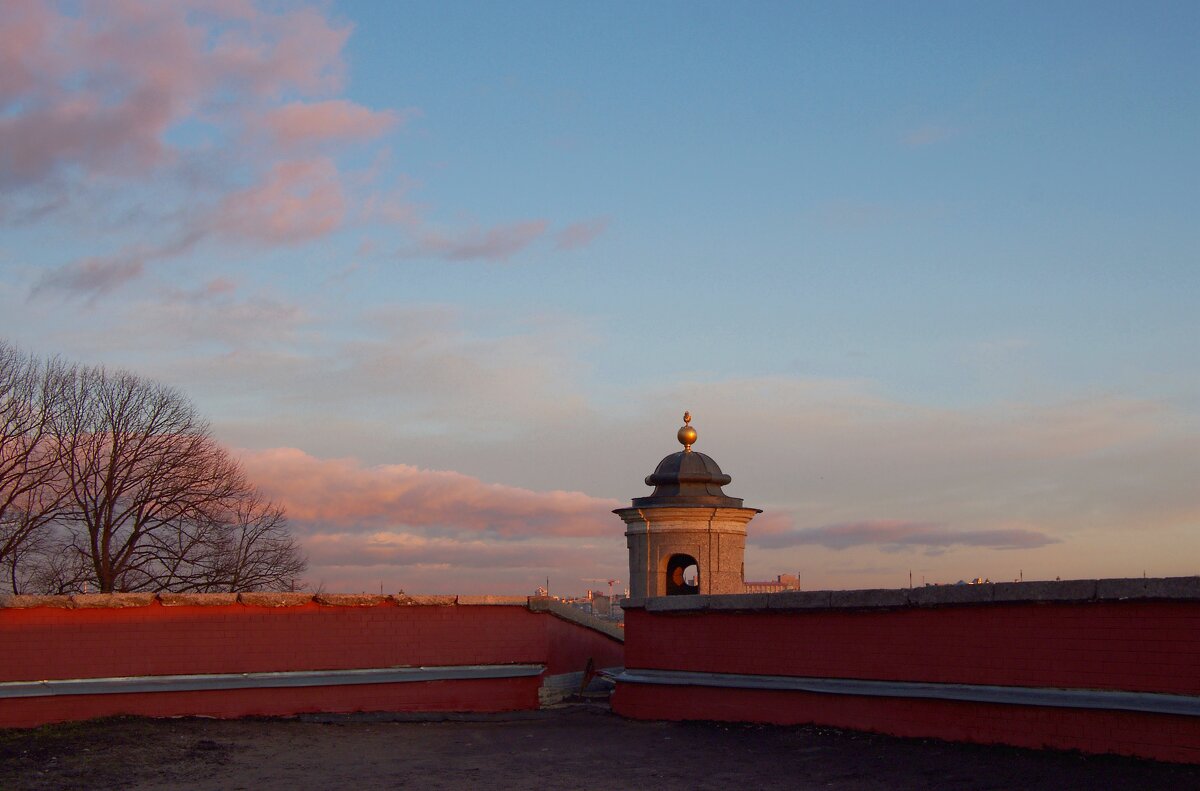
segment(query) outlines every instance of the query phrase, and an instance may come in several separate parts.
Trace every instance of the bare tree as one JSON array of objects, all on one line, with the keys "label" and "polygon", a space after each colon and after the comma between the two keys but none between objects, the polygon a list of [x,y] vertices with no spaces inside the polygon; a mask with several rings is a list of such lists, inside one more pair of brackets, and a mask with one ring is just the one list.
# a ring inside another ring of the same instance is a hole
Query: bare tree
[{"label": "bare tree", "polygon": [[66,491],[62,474],[60,447],[52,433],[50,417],[72,372],[55,361],[44,363],[21,353],[10,344],[0,339],[0,566],[14,594],[22,591],[21,563],[47,547],[47,525],[59,515]]},{"label": "bare tree", "polygon": [[177,591],[214,592],[237,592],[251,590],[288,590],[306,569],[307,561],[287,528],[286,515],[282,507],[265,499],[255,490],[249,488],[238,493],[212,521],[183,523],[175,533],[154,536],[148,552],[153,553],[159,572],[157,576],[164,588]]},{"label": "bare tree", "polygon": [[56,434],[66,440],[63,458],[71,506],[63,521],[70,551],[87,559],[92,579],[99,591],[211,589],[216,583],[198,584],[198,573],[228,542],[220,535],[232,509],[251,492],[238,463],[212,439],[208,426],[179,392],[124,372],[111,374],[103,369],[81,369],[55,417]]},{"label": "bare tree", "polygon": [[82,554],[72,551],[66,533],[51,522],[46,529],[35,534],[33,539],[22,546],[19,552],[15,554],[11,565],[14,592],[60,595],[87,591],[91,582],[90,565]]},{"label": "bare tree", "polygon": [[178,391],[126,372],[39,362],[0,340],[0,575],[15,592],[65,593],[91,589],[101,592],[165,590],[190,591],[237,591],[261,588],[287,589],[306,566],[306,560],[289,532],[283,508],[263,498],[246,480],[240,465],[215,439],[190,402]]},{"label": "bare tree", "polygon": [[102,369],[82,370],[58,414],[57,433],[69,441],[64,457],[73,509],[70,515],[71,546],[90,561],[96,586],[102,592],[156,588],[154,554],[144,551],[153,537],[162,533],[173,534],[184,523],[209,521],[212,511],[245,486],[239,470],[211,438],[207,427],[184,398],[172,389],[144,381],[129,373],[110,374]]},{"label": "bare tree", "polygon": [[257,491],[250,491],[238,500],[232,512],[233,518],[225,533],[227,543],[223,554],[226,572],[219,583],[224,590],[234,591],[257,590],[285,590],[295,587],[297,579],[307,569],[307,560],[287,528],[286,514],[282,506],[263,499]]}]

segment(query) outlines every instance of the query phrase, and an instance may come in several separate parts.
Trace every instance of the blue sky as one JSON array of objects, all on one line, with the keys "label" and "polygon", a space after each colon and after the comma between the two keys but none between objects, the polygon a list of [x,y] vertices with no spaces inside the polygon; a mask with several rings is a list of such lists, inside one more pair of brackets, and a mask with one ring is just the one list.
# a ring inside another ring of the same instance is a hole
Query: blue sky
[{"label": "blue sky", "polygon": [[[510,8],[463,6],[457,12],[367,5],[390,15],[357,19],[363,46],[348,58],[356,93],[373,106],[419,106],[424,114],[396,153],[396,171],[420,181],[417,198],[483,217],[546,213],[610,219],[610,232],[570,260],[531,256],[529,267],[453,278],[416,272],[410,285],[435,299],[506,310],[534,292],[552,308],[602,320],[613,341],[593,356],[606,375],[620,375],[630,349],[647,343],[667,377],[702,371],[741,375],[775,373],[879,379],[890,391],[951,402],[1027,394],[1030,381],[1007,385],[1009,371],[978,370],[1007,362],[969,358],[1022,344],[1048,396],[1076,386],[1136,388],[1186,346],[1197,352],[1194,300],[1200,280],[1197,233],[1189,225],[1197,202],[1195,9],[1075,8],[846,5],[829,8],[778,5],[750,13],[716,4],[609,10],[566,4]],[[685,317],[708,328],[703,351],[671,320]]]},{"label": "blue sky", "polygon": [[286,504],[326,587],[521,592],[549,573],[571,580],[625,575],[621,523],[606,510],[645,492],[640,479],[669,451],[682,409],[694,411],[703,449],[735,476],[730,491],[767,511],[751,525],[750,576],[799,571],[808,588],[902,585],[910,568],[933,579],[1194,574],[1200,553],[1199,440],[1200,154],[1200,11],[1194,3],[806,4],[254,4],[232,1],[173,5],[7,4],[0,121],[0,333],[31,351],[137,370],[187,391],[266,488]]}]

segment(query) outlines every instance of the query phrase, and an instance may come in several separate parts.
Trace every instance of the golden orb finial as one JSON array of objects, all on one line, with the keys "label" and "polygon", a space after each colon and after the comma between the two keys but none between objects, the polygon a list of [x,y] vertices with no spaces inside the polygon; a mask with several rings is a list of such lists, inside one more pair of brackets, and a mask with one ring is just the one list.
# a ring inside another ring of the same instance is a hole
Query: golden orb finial
[{"label": "golden orb finial", "polygon": [[696,441],[698,436],[696,430],[690,426],[691,418],[690,411],[685,411],[684,416],[684,421],[685,425],[678,430],[677,437],[678,441],[684,445],[684,452],[691,452],[691,447]]}]

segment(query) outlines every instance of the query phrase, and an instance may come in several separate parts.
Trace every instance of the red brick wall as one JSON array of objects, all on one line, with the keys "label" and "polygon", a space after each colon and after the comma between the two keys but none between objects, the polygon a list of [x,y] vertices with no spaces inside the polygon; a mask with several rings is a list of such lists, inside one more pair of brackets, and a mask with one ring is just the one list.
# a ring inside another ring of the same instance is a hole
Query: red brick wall
[{"label": "red brick wall", "polygon": [[[402,665],[545,664],[547,675],[582,670],[590,657],[600,666],[622,665],[622,644],[598,632],[522,606],[416,606],[385,603],[367,607],[324,606],[311,601],[301,606],[164,606],[158,602],[142,607],[78,609],[48,607],[0,608],[0,681],[126,676],[374,668]],[[417,682],[381,685],[0,699],[0,726],[20,726],[120,713],[155,715],[204,714],[216,716],[295,713],[304,711],[425,710],[495,711],[537,707],[539,678]]]},{"label": "red brick wall", "polygon": [[593,659],[595,668],[616,668],[624,666],[624,647],[621,642],[557,617],[542,617],[544,637],[548,650],[543,661],[547,664],[547,674],[556,674],[585,670],[589,659]]},{"label": "red brick wall", "polygon": [[[648,612],[637,608],[626,611],[626,665],[633,668],[907,681],[1082,688],[1200,695],[1200,601],[1110,601],[1069,603],[1027,602],[985,605],[865,610]],[[1200,761],[1200,720],[1193,717],[1089,710],[704,688],[620,684],[613,703],[617,713],[638,718],[742,720],[781,723],[816,723],[902,735],[1126,753],[1169,760]]]},{"label": "red brick wall", "polygon": [[741,673],[1028,686],[1073,687],[1200,695],[1200,602],[1026,603],[868,611],[835,610],[780,612],[657,614],[635,609],[627,612],[626,660],[628,667]]}]

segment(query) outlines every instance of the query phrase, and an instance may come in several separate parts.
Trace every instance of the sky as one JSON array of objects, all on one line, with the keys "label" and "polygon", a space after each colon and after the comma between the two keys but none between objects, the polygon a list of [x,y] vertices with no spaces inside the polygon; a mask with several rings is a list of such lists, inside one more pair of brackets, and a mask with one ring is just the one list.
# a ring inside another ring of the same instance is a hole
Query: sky
[{"label": "sky", "polygon": [[628,576],[623,523],[609,511],[649,492],[642,479],[670,452],[685,408],[692,411],[702,450],[734,478],[725,491],[764,511],[748,525],[747,578],[798,574],[804,589],[898,587],[932,581],[1200,575],[1200,6],[1192,2],[503,3],[63,2],[0,3],[0,336],[35,354],[133,370],[186,392],[262,490],[283,504],[310,560],[309,584],[329,590],[523,594],[550,578],[552,593],[579,593]]}]

